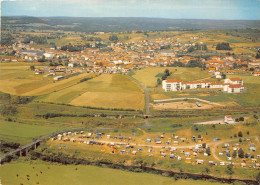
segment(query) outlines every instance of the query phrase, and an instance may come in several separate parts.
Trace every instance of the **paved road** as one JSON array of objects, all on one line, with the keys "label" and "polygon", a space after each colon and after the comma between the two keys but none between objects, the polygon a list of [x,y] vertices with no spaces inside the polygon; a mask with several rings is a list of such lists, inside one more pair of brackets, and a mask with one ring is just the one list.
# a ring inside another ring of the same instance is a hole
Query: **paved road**
[{"label": "paved road", "polygon": [[142,85],[144,84],[142,84],[136,79],[128,75],[126,75],[140,85],[143,89],[145,93],[146,99],[145,97],[146,107],[146,115],[150,115],[149,104],[149,93],[147,88]]},{"label": "paved road", "polygon": [[[146,108],[144,109],[146,109],[146,113],[144,113],[148,116],[152,116],[151,115],[149,108],[149,93],[147,88],[136,79],[128,75],[126,75],[140,85],[143,89],[145,93],[145,102],[146,106],[145,104]],[[144,127],[151,127],[152,125],[150,123],[148,118],[146,118],[145,121],[145,123]]]}]

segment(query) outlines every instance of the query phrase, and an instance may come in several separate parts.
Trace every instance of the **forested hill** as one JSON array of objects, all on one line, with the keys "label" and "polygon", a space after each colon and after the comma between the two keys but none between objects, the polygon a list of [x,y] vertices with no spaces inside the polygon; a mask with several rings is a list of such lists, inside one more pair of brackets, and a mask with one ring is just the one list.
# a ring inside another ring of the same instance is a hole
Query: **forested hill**
[{"label": "forested hill", "polygon": [[22,16],[18,17],[2,17],[2,29],[9,29],[13,27],[20,28],[32,28],[36,27],[40,29],[49,29],[71,31],[76,31],[93,32],[98,31],[109,32],[128,31],[137,30],[148,31],[173,30],[183,30],[206,29],[244,29],[248,28],[255,29],[260,29],[260,20],[219,20],[177,19],[153,18],[132,18],[121,17],[116,18],[108,17],[101,18],[85,17],[31,17]]}]

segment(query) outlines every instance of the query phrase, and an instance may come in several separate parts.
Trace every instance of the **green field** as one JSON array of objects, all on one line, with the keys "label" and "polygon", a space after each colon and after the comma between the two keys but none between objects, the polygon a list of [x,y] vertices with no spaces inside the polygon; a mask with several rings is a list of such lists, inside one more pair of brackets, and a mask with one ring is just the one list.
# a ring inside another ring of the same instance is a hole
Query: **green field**
[{"label": "green field", "polygon": [[15,122],[10,122],[0,119],[0,139],[9,142],[17,142],[23,145],[29,143],[34,139],[47,135],[56,131],[62,128],[63,127],[54,126],[46,124],[43,125],[27,124]]},{"label": "green field", "polygon": [[47,102],[62,103],[70,104],[79,106],[103,107],[108,108],[118,108],[129,109],[142,110],[144,106],[144,95],[143,91],[139,85],[133,81],[128,77],[124,75],[116,74],[103,74],[98,77],[88,81],[79,84],[45,96],[39,98],[39,100]]},{"label": "green field", "polygon": [[[149,184],[158,185],[168,185],[172,184],[176,185],[180,185],[184,184],[189,185],[223,185],[223,183],[211,182],[207,181],[195,180],[183,180],[181,179],[176,181],[172,178],[152,174],[144,173],[137,173],[120,170],[98,167],[94,166],[72,165],[56,165],[42,162],[38,161],[34,162],[26,162],[15,162],[1,166],[0,169],[1,182],[3,185],[12,184],[14,185],[22,183],[25,184],[37,184],[48,185],[52,184],[59,185],[73,184],[82,185],[88,184],[95,185],[93,184],[108,185],[134,185],[132,184],[141,185]],[[27,175],[29,175],[29,180],[27,180]]]},{"label": "green field", "polygon": [[149,87],[155,87],[157,84],[157,78],[161,78],[159,77],[163,75],[161,74],[164,73],[165,69],[169,69],[169,70],[172,74],[167,78],[170,79],[178,79],[182,81],[190,81],[201,80],[206,79],[210,77],[210,74],[206,71],[201,71],[201,69],[199,68],[193,68],[173,67],[148,67],[141,70],[135,71],[135,74],[132,76],[135,78],[143,84],[144,86]]}]

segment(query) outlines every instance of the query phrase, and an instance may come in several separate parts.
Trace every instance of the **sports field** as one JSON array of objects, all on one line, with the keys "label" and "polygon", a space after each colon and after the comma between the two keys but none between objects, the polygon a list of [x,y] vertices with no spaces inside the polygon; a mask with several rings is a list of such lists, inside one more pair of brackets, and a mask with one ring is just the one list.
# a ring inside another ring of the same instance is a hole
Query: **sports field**
[{"label": "sports field", "polygon": [[100,76],[88,81],[69,87],[57,92],[52,93],[41,98],[41,100],[47,102],[64,103],[79,106],[104,107],[105,108],[118,108],[129,109],[142,110],[144,106],[144,95],[143,91],[140,86],[128,77],[124,75],[118,74],[102,74]]},{"label": "sports field", "polygon": [[3,185],[12,184],[35,184],[48,185],[52,184],[59,185],[73,184],[82,185],[88,184],[95,185],[93,184],[106,185],[142,185],[146,184],[161,185],[168,185],[172,184],[176,185],[180,185],[184,184],[189,185],[224,185],[220,183],[206,181],[194,180],[183,180],[181,179],[176,181],[172,178],[152,174],[144,173],[137,173],[114,169],[105,168],[93,166],[73,165],[56,165],[38,161],[32,161],[31,163],[27,162],[17,162],[9,164],[6,164],[0,167],[1,182]]},{"label": "sports field", "polygon": [[136,73],[132,76],[135,78],[143,84],[144,86],[149,87],[155,87],[157,84],[157,78],[161,78],[162,75],[166,69],[170,69],[169,70],[172,74],[167,78],[170,79],[174,79],[174,78],[178,79],[182,81],[190,81],[201,80],[206,79],[210,77],[210,74],[206,71],[201,71],[201,69],[199,68],[192,68],[174,67],[148,67],[141,70],[134,72]]}]

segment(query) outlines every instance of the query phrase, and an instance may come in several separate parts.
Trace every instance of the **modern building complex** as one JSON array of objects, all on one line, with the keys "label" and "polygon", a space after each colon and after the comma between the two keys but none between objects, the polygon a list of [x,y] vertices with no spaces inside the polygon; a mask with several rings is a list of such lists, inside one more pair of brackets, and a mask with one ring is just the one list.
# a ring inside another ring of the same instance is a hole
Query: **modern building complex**
[{"label": "modern building complex", "polygon": [[162,84],[162,88],[166,91],[176,91],[190,89],[210,88],[212,89],[215,88],[222,88],[223,90],[224,91],[228,93],[239,93],[244,92],[245,89],[243,85],[243,80],[239,78],[232,78],[228,79],[225,79],[224,83],[218,83],[206,81],[201,81],[185,82],[181,82],[181,81],[177,79],[173,79],[163,80]]}]

